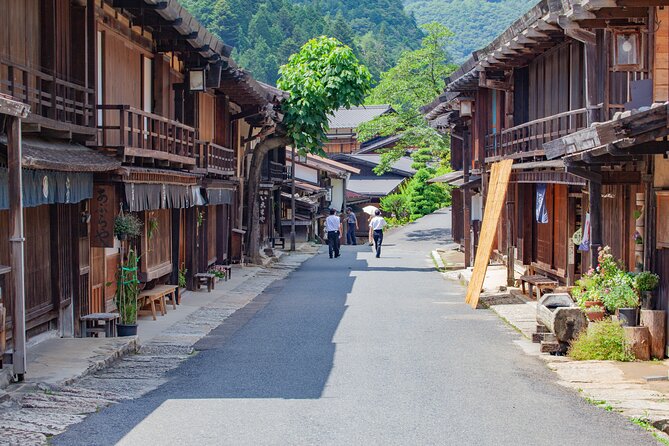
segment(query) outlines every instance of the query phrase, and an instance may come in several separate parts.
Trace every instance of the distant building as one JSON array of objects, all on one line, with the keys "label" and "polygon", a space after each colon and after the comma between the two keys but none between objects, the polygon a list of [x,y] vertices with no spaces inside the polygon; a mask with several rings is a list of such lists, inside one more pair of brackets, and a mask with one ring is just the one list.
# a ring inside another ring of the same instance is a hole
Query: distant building
[{"label": "distant building", "polygon": [[356,128],[361,124],[372,120],[377,117],[392,111],[391,105],[372,105],[370,106],[363,106],[339,109],[329,116],[329,130],[327,135],[328,139],[324,146],[325,152],[329,154],[347,154],[354,153],[361,149],[362,143],[357,140]]}]

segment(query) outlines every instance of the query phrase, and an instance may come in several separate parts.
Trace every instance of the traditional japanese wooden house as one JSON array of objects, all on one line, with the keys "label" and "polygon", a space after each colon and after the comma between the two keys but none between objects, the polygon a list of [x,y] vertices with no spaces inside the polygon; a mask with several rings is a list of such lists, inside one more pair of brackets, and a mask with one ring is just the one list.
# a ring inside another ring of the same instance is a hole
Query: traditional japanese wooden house
[{"label": "traditional japanese wooden house", "polygon": [[[351,175],[360,174],[359,169],[340,162],[308,153],[306,156],[296,156],[295,165],[295,188],[296,192],[295,209],[295,218],[297,241],[303,241],[312,240],[323,235],[323,228],[324,220],[329,214],[328,209],[334,209],[338,212],[343,212],[347,206],[346,197],[347,183]],[[285,232],[289,230],[293,210],[291,206],[291,184],[286,184],[282,192],[282,223]],[[287,163],[291,163],[291,155],[288,151]]]},{"label": "traditional japanese wooden house", "polygon": [[[206,271],[213,263],[230,262],[230,235],[233,228],[239,228],[240,184],[243,168],[240,154],[244,145],[241,122],[245,120],[251,129],[257,126],[271,95],[229,58],[231,49],[201,26],[177,1],[159,2],[138,0],[96,2],[96,68],[99,137],[98,146],[101,151],[114,154],[123,161],[122,174],[99,179],[99,193],[109,194],[110,202],[123,203],[127,211],[137,212],[144,224],[145,232],[140,241],[141,264],[140,279],[145,282],[164,281],[176,283],[178,270],[186,269],[189,282],[193,274]],[[102,286],[114,272],[118,254],[113,237],[97,241],[92,251],[96,274],[92,284],[95,290],[93,306],[100,309],[109,308],[115,288]]]},{"label": "traditional japanese wooden house", "polygon": [[[96,137],[95,104],[95,85],[88,62],[94,47],[90,38],[90,14],[94,7],[84,2],[53,0],[31,0],[18,2],[6,0],[0,5],[0,91],[28,105],[31,111],[22,124],[23,199],[25,224],[25,260],[24,271],[26,331],[29,338],[46,331],[55,330],[62,336],[72,336],[79,326],[73,322],[86,310],[91,276],[89,247],[90,233],[88,225],[95,174],[116,171],[121,163],[86,147],[94,143]],[[7,150],[8,139],[6,121],[0,117],[0,264],[9,265],[8,189]],[[2,303],[8,309],[7,332],[11,334],[14,297],[11,286],[2,295]],[[4,276],[10,281],[15,270]]]},{"label": "traditional japanese wooden house", "polygon": [[[570,157],[548,158],[545,144],[609,118],[633,104],[651,104],[649,95],[654,61],[652,49],[657,25],[655,2],[639,1],[632,6],[609,2],[570,1],[566,2],[541,1],[488,46],[477,52],[447,80],[447,94],[426,110],[434,124],[448,126],[451,132],[454,167],[461,167],[459,176],[448,181],[461,181],[462,207],[452,214],[458,221],[453,227],[464,242],[468,265],[476,244],[476,215],[479,219],[484,200],[476,199],[480,189],[485,199],[489,169],[492,163],[504,159],[514,159],[513,171],[495,243],[495,253],[513,265],[532,268],[565,284],[571,284],[592,265],[592,257],[601,245],[610,245],[617,257],[623,259],[630,269],[635,269],[635,222],[636,194],[643,192],[644,159],[635,155],[614,159],[602,157],[588,164]],[[591,227],[580,249],[575,243],[579,228]]]}]

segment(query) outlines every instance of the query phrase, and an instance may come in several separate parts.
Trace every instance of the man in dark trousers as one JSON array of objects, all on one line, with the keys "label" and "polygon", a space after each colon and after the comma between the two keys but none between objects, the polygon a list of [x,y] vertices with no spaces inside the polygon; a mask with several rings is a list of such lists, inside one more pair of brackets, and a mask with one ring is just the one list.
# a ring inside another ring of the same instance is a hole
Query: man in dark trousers
[{"label": "man in dark trousers", "polygon": [[379,258],[380,256],[383,239],[383,229],[387,224],[384,218],[379,214],[381,214],[379,210],[375,210],[375,216],[371,220],[369,224],[369,241],[371,245],[373,239],[375,246],[376,253],[376,257]]},{"label": "man in dark trousers", "polygon": [[352,210],[349,206],[346,210],[347,230],[346,240],[347,244],[352,245],[357,245],[355,233],[358,228],[358,223],[356,215],[352,211]]},{"label": "man in dark trousers", "polygon": [[333,259],[333,252],[335,258],[340,257],[340,239],[342,232],[342,224],[340,218],[336,216],[336,212],[334,209],[330,209],[330,215],[326,218],[325,223],[325,227],[327,234],[328,243],[329,251],[329,257]]}]

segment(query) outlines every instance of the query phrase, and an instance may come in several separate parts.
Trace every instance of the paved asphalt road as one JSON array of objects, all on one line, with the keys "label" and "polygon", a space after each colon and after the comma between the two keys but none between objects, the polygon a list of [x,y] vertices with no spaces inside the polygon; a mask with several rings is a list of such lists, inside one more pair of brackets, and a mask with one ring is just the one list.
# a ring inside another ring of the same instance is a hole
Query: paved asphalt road
[{"label": "paved asphalt road", "polygon": [[526,356],[512,341],[520,336],[487,310],[473,311],[463,303],[463,287],[445,281],[434,269],[428,254],[433,247],[447,241],[450,218],[445,210],[387,235],[381,259],[376,259],[368,246],[343,247],[341,259],[329,259],[325,249],[282,282],[275,283],[262,297],[270,302],[223,344],[215,331],[209,342],[201,343],[204,349],[176,370],[168,383],[141,398],[106,408],[52,441],[61,445],[121,444],[134,445],[207,445],[211,444],[256,445],[273,444],[360,445],[657,445],[653,438],[618,415],[589,405],[581,397],[554,384],[555,377],[538,359]]}]

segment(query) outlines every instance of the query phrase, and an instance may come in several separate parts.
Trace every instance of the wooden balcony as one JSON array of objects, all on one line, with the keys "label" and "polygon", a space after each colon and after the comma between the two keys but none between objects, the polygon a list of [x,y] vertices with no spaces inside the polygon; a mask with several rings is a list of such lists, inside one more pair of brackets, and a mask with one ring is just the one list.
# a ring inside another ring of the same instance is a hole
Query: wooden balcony
[{"label": "wooden balcony", "polygon": [[95,136],[94,119],[94,90],[73,82],[67,81],[56,76],[14,62],[0,56],[0,93],[7,94],[20,101],[30,105],[31,111],[30,116],[23,121],[27,124],[32,125],[38,130],[42,128],[68,133],[66,136],[76,134],[91,137]]},{"label": "wooden balcony", "polygon": [[504,158],[508,159],[540,157],[544,156],[543,144],[566,135],[573,133],[586,127],[587,123],[587,110],[583,108],[531,121],[502,131],[498,133],[488,134],[485,139],[485,162],[494,162]]},{"label": "wooden balcony", "polygon": [[197,154],[197,170],[203,173],[216,175],[227,176],[234,175],[236,170],[235,155],[233,150],[210,142],[202,141],[198,141],[197,144],[198,149]]},{"label": "wooden balcony", "polygon": [[159,164],[168,165],[175,167],[194,167],[196,163],[196,132],[194,128],[158,115],[140,110],[127,105],[100,105],[98,108],[100,117],[98,144],[103,149],[114,151],[123,158],[124,162],[133,163],[136,158],[155,161]]}]

